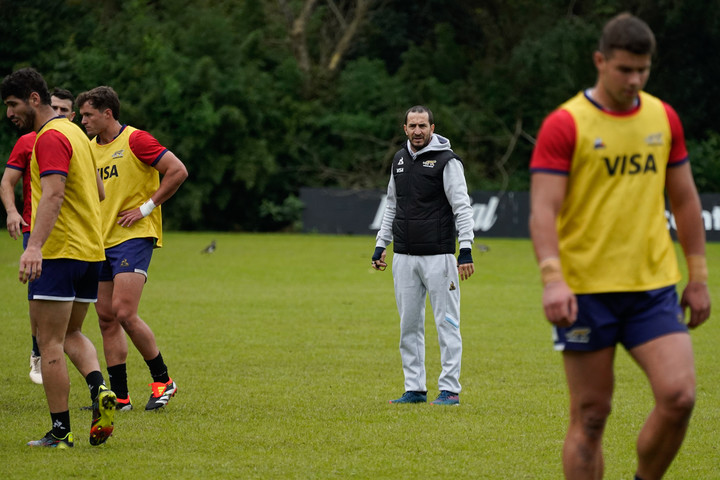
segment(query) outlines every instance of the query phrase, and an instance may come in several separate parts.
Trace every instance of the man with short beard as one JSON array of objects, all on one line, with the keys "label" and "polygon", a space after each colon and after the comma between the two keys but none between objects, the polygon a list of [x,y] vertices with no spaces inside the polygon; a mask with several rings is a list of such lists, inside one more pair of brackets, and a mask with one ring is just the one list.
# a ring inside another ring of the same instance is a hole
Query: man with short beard
[{"label": "man with short beard", "polygon": [[[442,369],[438,382],[440,392],[432,405],[459,405],[462,344],[460,332],[460,297],[459,280],[467,280],[474,272],[471,248],[474,238],[473,212],[467,190],[462,161],[452,150],[448,139],[435,133],[432,112],[426,107],[419,105],[407,110],[403,127],[407,138],[406,144],[394,156],[387,194],[387,201],[371,264],[375,270],[385,270],[386,247],[392,242],[394,255],[392,268],[401,330],[400,349],[405,381],[405,393],[400,397],[389,402],[395,404],[423,403],[427,401],[424,331],[426,295],[429,295],[438,334]],[[455,260],[456,239],[459,241],[460,253]]]},{"label": "man with short beard", "polygon": [[[31,194],[30,161],[37,133],[33,131],[20,137],[12,150],[0,183],[0,198],[7,212],[7,228],[11,238],[16,239],[22,234],[23,242],[23,249],[25,249],[30,235],[30,227],[32,204]],[[74,96],[68,90],[57,88],[51,93],[51,106],[57,115],[62,115],[72,121],[76,115],[73,109]],[[37,342],[36,334],[37,328],[31,321],[32,348],[30,358],[30,368],[29,377],[35,384],[42,384],[41,361],[41,355]],[[23,210],[21,215],[15,205],[15,196],[14,191],[16,184],[22,179],[23,189]]]},{"label": "man with short beard", "polygon": [[25,68],[8,75],[0,85],[0,94],[7,108],[7,117],[22,131],[35,131],[37,135],[31,161],[32,209],[30,236],[19,263],[19,281],[28,284],[29,311],[32,320],[37,326],[39,347],[42,354],[43,384],[50,412],[52,428],[42,439],[29,442],[30,446],[69,448],[75,446],[70,424],[68,401],[70,385],[65,353],[87,381],[93,403],[93,415],[90,432],[90,445],[104,444],[114,430],[115,394],[105,386],[94,345],[80,332],[89,304],[97,301],[99,268],[104,256],[101,233],[100,200],[104,195],[87,139],[80,128],[64,117],[56,115],[50,104],[50,95],[43,77],[33,69]]}]

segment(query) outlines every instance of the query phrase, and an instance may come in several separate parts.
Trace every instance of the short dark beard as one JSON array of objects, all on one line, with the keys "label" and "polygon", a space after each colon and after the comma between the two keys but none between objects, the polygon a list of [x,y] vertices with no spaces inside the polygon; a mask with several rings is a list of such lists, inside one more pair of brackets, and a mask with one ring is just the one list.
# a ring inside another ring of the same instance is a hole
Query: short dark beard
[{"label": "short dark beard", "polygon": [[430,138],[424,139],[424,143],[419,147],[416,147],[413,143],[412,138],[410,141],[411,146],[416,150],[414,151],[419,151],[423,149],[428,146],[432,138],[431,136]]},{"label": "short dark beard", "polygon": [[28,109],[27,117],[23,119],[23,126],[19,127],[18,128],[21,134],[26,134],[34,131],[35,117],[36,119],[35,111],[32,109]]}]

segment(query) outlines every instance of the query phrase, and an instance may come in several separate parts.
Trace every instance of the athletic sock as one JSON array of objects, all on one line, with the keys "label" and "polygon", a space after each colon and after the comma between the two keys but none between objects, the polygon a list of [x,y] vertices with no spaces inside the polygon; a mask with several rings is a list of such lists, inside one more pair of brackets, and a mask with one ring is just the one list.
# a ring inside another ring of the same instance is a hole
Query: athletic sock
[{"label": "athletic sock", "polygon": [[35,356],[40,356],[39,345],[38,347],[36,335],[35,337],[33,334],[32,339],[32,355]]},{"label": "athletic sock", "polygon": [[167,368],[163,360],[161,353],[158,353],[157,357],[151,360],[146,360],[146,363],[150,369],[150,373],[152,377],[154,382],[167,383],[170,379],[167,370]]},{"label": "athletic sock", "polygon": [[67,411],[56,413],[50,413],[51,417],[52,425],[52,433],[56,438],[61,439],[65,437],[70,430],[70,419],[69,410],[65,410]]},{"label": "athletic sock", "polygon": [[100,386],[105,384],[104,379],[101,372],[98,370],[89,373],[85,378],[87,384],[89,388],[90,392],[91,401],[94,402],[97,398],[99,391]]},{"label": "athletic sock", "polygon": [[126,368],[126,364],[122,363],[111,367],[107,367],[107,369],[111,390],[116,394],[118,398],[124,399],[128,397],[127,375]]}]

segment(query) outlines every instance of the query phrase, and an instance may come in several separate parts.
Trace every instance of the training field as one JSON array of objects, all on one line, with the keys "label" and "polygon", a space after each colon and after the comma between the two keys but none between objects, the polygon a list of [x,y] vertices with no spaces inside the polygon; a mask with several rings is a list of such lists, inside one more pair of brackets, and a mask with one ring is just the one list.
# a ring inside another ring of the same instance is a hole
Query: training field
[{"label": "training field", "polygon": [[[552,350],[549,325],[543,318],[540,303],[541,290],[529,240],[476,239],[490,247],[489,253],[474,252],[476,275],[462,284],[463,388],[460,407],[436,407],[428,405],[389,405],[387,401],[403,393],[403,380],[398,349],[399,327],[390,271],[376,272],[369,266],[375,238],[278,234],[167,233],[164,247],[155,253],[139,313],[150,324],[179,391],[163,412],[144,412],[151,379],[141,357],[132,346],[128,363],[130,393],[136,410],[117,413],[115,435],[102,448],[88,445],[90,413],[79,408],[90,404],[85,382],[71,366],[71,419],[76,445],[73,450],[32,449],[24,444],[45,434],[51,425],[42,387],[29,382],[28,358],[31,346],[25,287],[17,281],[17,264],[22,244],[0,234],[0,311],[2,363],[0,370],[0,476],[13,479],[67,478],[118,479],[124,478],[393,479],[410,478],[561,479],[560,452],[567,419],[567,397],[559,354]],[[685,444],[666,478],[691,480],[720,478],[720,321],[717,315],[692,335],[697,359],[698,387],[697,406]],[[639,370],[624,351],[617,352],[616,393],[605,439],[606,479],[631,479],[634,471],[634,439],[651,404],[651,393]],[[429,398],[436,396],[439,356],[432,315],[427,313],[427,357]],[[708,245],[714,308],[720,310],[720,244]],[[97,318],[91,306],[84,330],[98,348],[106,374]],[[212,255],[199,253],[214,238],[218,249]]]}]

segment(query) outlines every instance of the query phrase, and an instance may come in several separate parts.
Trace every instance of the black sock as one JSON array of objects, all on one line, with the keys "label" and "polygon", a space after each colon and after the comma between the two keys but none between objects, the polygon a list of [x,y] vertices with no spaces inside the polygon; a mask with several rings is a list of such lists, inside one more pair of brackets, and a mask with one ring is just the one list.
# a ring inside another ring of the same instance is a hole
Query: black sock
[{"label": "black sock", "polygon": [[97,398],[99,391],[99,387],[105,384],[104,379],[101,372],[98,370],[89,373],[85,378],[87,384],[89,388],[90,392],[91,401],[94,402]]},{"label": "black sock", "polygon": [[65,437],[70,431],[70,419],[69,410],[65,410],[67,411],[56,413],[50,413],[51,417],[52,425],[52,433],[56,438],[61,439]]},{"label": "black sock", "polygon": [[126,364],[122,363],[111,367],[107,367],[110,385],[111,390],[116,394],[118,398],[124,399],[128,397],[127,375],[126,368]]},{"label": "black sock", "polygon": [[149,368],[152,377],[155,382],[166,383],[170,380],[168,375],[167,368],[163,360],[161,353],[159,353],[158,356],[151,360],[147,360],[145,361]]},{"label": "black sock", "polygon": [[33,334],[32,339],[32,355],[35,356],[40,356],[39,345],[38,347],[36,335],[35,337]]}]

